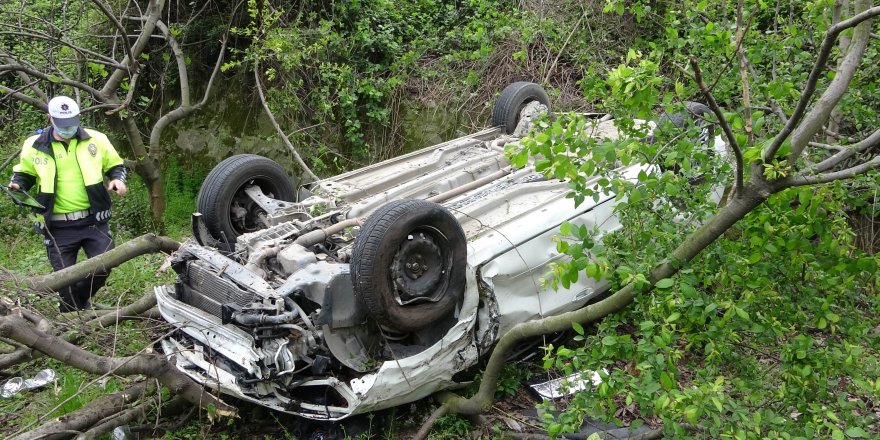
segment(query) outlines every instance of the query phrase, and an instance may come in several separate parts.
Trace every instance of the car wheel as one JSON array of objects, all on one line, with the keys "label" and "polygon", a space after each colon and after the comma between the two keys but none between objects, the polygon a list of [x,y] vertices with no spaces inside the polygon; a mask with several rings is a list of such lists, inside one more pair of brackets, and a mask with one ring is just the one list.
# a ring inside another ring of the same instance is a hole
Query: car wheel
[{"label": "car wheel", "polygon": [[209,232],[221,242],[220,246],[228,251],[233,251],[236,238],[240,235],[261,229],[265,227],[259,216],[266,214],[245,192],[245,188],[250,185],[258,185],[266,196],[279,200],[292,202],[295,198],[295,188],[285,169],[273,160],[257,155],[243,154],[229,157],[221,162],[210,171],[200,189],[197,201],[197,209],[202,214]]},{"label": "car wheel", "polygon": [[543,88],[536,84],[528,82],[515,82],[504,89],[501,94],[493,109],[492,116],[492,125],[502,127],[504,134],[511,134],[516,128],[520,118],[520,114],[525,105],[533,101],[538,101],[546,106],[549,111],[550,103],[547,95]]},{"label": "car wheel", "polygon": [[658,126],[661,127],[669,122],[677,128],[686,128],[688,121],[692,121],[701,128],[700,134],[698,140],[698,144],[706,148],[710,147],[711,141],[714,136],[714,124],[709,123],[705,118],[713,113],[710,108],[704,104],[698,102],[684,101],[684,111],[679,112],[672,114],[665,113],[658,121]]},{"label": "car wheel", "polygon": [[450,314],[462,299],[465,287],[466,241],[464,233],[457,219],[441,205],[423,200],[398,200],[384,205],[369,217],[356,237],[351,260],[351,274],[355,294],[366,305],[369,315],[381,325],[408,332],[416,331],[431,325]]}]

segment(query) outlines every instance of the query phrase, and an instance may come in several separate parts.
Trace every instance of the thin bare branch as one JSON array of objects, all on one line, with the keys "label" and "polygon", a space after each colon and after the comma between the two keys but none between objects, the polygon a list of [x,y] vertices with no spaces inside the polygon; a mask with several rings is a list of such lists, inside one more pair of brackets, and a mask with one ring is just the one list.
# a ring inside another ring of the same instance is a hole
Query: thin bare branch
[{"label": "thin bare branch", "polygon": [[128,108],[132,101],[134,97],[134,91],[135,93],[138,77],[139,79],[140,72],[135,72],[132,76],[129,85],[129,89],[126,95],[125,99],[122,103],[115,105],[115,108],[104,113],[107,115],[112,115],[124,109]]},{"label": "thin bare branch", "polygon": [[827,183],[839,180],[848,179],[868,172],[880,168],[880,154],[871,160],[843,170],[826,173],[807,176],[803,175],[799,175],[782,179],[774,183],[775,188],[786,188]]},{"label": "thin bare branch", "polygon": [[178,80],[180,88],[180,107],[188,107],[191,105],[190,96],[190,89],[188,77],[188,73],[184,55],[178,44],[176,38],[172,35],[167,26],[163,21],[159,20],[155,24],[167,41],[175,58],[178,72]]},{"label": "thin bare branch", "polygon": [[[162,132],[170,124],[179,120],[198,110],[206,104],[208,100],[216,79],[219,74],[225,55],[225,51],[227,42],[227,35],[224,35],[221,44],[221,48],[201,101],[194,105],[188,105],[184,106],[183,103],[177,108],[162,116],[153,127],[150,134],[150,147],[151,151],[156,151],[159,147]],[[187,101],[189,101],[189,93],[187,89]]]},{"label": "thin bare branch", "polygon": [[[118,19],[104,2],[100,0],[91,0],[104,14],[117,29],[121,36],[122,41],[129,59],[134,60],[135,57],[127,37],[127,32]],[[130,63],[128,67],[129,69],[129,75],[139,70],[139,63]],[[126,68],[121,66],[120,66],[120,68]]]},{"label": "thin bare branch", "polygon": [[826,150],[835,151],[840,151],[845,149],[847,148],[839,145],[834,145],[816,142],[810,142],[807,144],[811,147],[821,148]]},{"label": "thin bare branch", "polygon": [[837,146],[841,151],[807,169],[801,175],[806,175],[825,172],[832,169],[846,160],[873,147],[880,145],[880,128],[866,138],[854,144],[846,146]]},{"label": "thin bare branch", "polygon": [[21,64],[4,64],[0,66],[0,73],[7,72],[24,72],[31,76],[33,76],[50,82],[54,82],[72,87],[86,92],[97,98],[103,96],[100,91],[82,82],[72,80],[65,78],[59,78],[56,76],[49,75],[25,66]]},{"label": "thin bare branch", "polygon": [[555,68],[562,54],[565,50],[569,42],[573,35],[579,28],[585,17],[585,15],[582,15],[575,24],[572,28],[562,46],[556,56],[554,60],[547,70],[543,82],[544,84],[548,83],[549,79]]},{"label": "thin bare branch", "polygon": [[753,146],[755,138],[752,125],[752,114],[750,94],[749,75],[747,64],[748,64],[742,44],[748,29],[743,24],[743,8],[744,0],[739,0],[737,6],[737,11],[736,24],[737,28],[736,35],[736,51],[739,63],[739,68],[742,86],[742,91],[744,118],[744,129],[747,135],[747,144],[746,148]]},{"label": "thin bare branch", "polygon": [[[38,82],[31,79],[25,72],[20,71],[16,72],[17,76],[27,85],[25,86],[29,88],[44,102],[48,102],[49,99],[47,94],[38,86]],[[0,60],[6,63],[13,64],[17,62],[13,57],[6,55],[0,56]],[[5,50],[2,52],[6,52]]]},{"label": "thin bare branch", "polygon": [[2,85],[0,85],[0,93],[6,96],[10,96],[16,99],[26,103],[34,107],[42,110],[47,112],[47,104],[48,100],[44,101],[37,99],[15,90]]},{"label": "thin bare branch", "polygon": [[273,113],[269,107],[264,93],[259,72],[259,64],[255,61],[254,72],[255,84],[264,110],[282,141],[287,147],[300,167],[307,176],[314,181],[320,180],[316,174],[308,167],[297,150],[292,144],[278,123]]},{"label": "thin bare branch", "polygon": [[116,61],[102,54],[74,44],[68,41],[47,35],[40,32],[10,31],[0,31],[0,35],[7,35],[24,38],[28,38],[48,41],[66,46],[81,54],[91,56],[90,61],[93,62],[116,68],[125,68]]},{"label": "thin bare branch", "polygon": [[[839,34],[845,30],[856,26],[880,14],[880,6],[875,6],[857,14],[851,18],[830,27],[826,33],[818,54],[799,101],[789,120],[781,131],[776,136],[764,155],[765,162],[770,162],[774,158],[784,142],[800,123],[804,115],[806,108],[815,92],[818,81],[821,76]],[[860,59],[863,52],[856,49],[855,36],[847,57],[858,54]],[[834,80],[845,79],[837,75]],[[802,142],[805,146],[809,138]],[[801,135],[808,134],[802,130]],[[847,78],[846,84],[850,83]],[[833,100],[835,105],[837,100]]]},{"label": "thin bare branch", "polygon": [[147,15],[142,28],[141,33],[135,43],[131,48],[132,57],[126,56],[120,64],[126,68],[116,69],[110,76],[101,91],[100,96],[106,97],[112,95],[119,87],[124,78],[129,75],[129,67],[138,62],[136,59],[142,53],[151,37],[157,21],[159,20],[165,0],[150,0],[147,10]]},{"label": "thin bare branch", "polygon": [[706,100],[708,105],[715,115],[735,156],[735,197],[739,197],[743,189],[743,156],[734,134],[730,126],[727,122],[723,114],[714,97],[703,80],[702,74],[696,58],[692,56],[690,60],[694,75],[695,80]]},{"label": "thin bare branch", "polygon": [[128,387],[120,392],[101,396],[82,408],[71,413],[46,422],[35,429],[10,438],[10,440],[33,440],[57,437],[60,434],[68,432],[79,433],[86,430],[103,419],[112,416],[128,405],[137,401],[145,395],[157,391],[152,381],[142,381]]}]

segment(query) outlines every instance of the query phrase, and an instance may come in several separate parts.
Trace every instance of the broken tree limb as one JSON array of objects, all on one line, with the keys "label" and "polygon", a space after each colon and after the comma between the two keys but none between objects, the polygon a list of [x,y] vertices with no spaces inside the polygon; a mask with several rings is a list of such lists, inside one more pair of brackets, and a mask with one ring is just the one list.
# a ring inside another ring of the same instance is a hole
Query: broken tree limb
[{"label": "broken tree limb", "polygon": [[29,440],[66,438],[72,433],[80,433],[87,430],[93,425],[108,417],[118,413],[132,403],[140,399],[145,395],[155,392],[154,380],[137,383],[120,392],[101,396],[81,409],[46,422],[35,429],[10,438],[10,440]]},{"label": "broken tree limb", "polygon": [[96,374],[143,375],[155,378],[174,394],[179,395],[188,401],[203,408],[213,406],[221,416],[231,416],[237,413],[235,409],[204,389],[179,370],[160,354],[141,354],[125,357],[107,357],[94,354],[68,342],[62,338],[36,330],[20,317],[5,312],[9,310],[0,306],[0,312],[7,314],[0,319],[0,336],[15,340],[58,360],[81,370]]},{"label": "broken tree limb", "polygon": [[68,286],[80,280],[88,278],[108,269],[113,268],[135,257],[146,254],[160,252],[170,253],[177,250],[181,244],[169,238],[152,234],[146,234],[124,243],[112,250],[100,255],[81,262],[57,272],[45,275],[27,278],[23,280],[26,287],[38,291],[52,292]]},{"label": "broken tree limb", "polygon": [[92,440],[111,431],[116,427],[126,425],[135,421],[145,419],[148,413],[152,409],[160,409],[165,412],[174,413],[183,409],[188,404],[185,400],[179,397],[173,398],[164,405],[162,403],[160,394],[156,394],[151,398],[142,402],[138,405],[106,418],[98,423],[82,434],[77,436],[74,440]]},{"label": "broken tree limb", "polygon": [[[501,337],[491,355],[484,371],[478,392],[472,397],[467,399],[448,391],[439,392],[436,397],[452,413],[463,415],[477,415],[491,407],[499,378],[509,353],[522,341],[534,337],[569,330],[574,322],[584,325],[594,322],[629,305],[637,294],[651,291],[657,281],[674,276],[683,267],[730,228],[773,194],[771,185],[755,176],[745,185],[740,197],[734,198],[703,225],[691,234],[673,251],[668,259],[654,267],[647,276],[650,284],[638,286],[634,283],[627,284],[606,299],[574,311],[555,316],[518,324]],[[429,418],[418,432],[424,435],[415,439],[425,439],[435,419]]]},{"label": "broken tree limb", "polygon": [[126,320],[130,319],[134,319],[156,306],[156,299],[154,291],[150,291],[145,294],[137,301],[127,306],[120,308],[115,312],[111,312],[91,320],[87,322],[87,325],[96,326],[106,326]]}]

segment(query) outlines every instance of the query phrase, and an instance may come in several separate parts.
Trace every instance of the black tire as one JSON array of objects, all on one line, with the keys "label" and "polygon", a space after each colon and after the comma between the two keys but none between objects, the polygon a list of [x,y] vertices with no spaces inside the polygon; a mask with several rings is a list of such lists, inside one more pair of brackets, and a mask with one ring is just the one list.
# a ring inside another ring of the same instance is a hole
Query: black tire
[{"label": "black tire", "polygon": [[[295,201],[295,187],[285,169],[273,160],[257,155],[243,154],[232,156],[222,161],[210,171],[200,189],[197,201],[197,209],[202,214],[209,232],[217,239],[224,250],[233,251],[236,238],[240,235],[260,229],[257,225],[253,224],[256,207],[244,191],[244,187],[251,184],[257,184],[266,195],[278,200]],[[248,213],[244,216],[233,216],[233,202],[245,207]]]},{"label": "black tire", "polygon": [[547,95],[543,88],[536,84],[529,82],[515,82],[504,89],[501,94],[493,109],[492,116],[492,125],[502,127],[504,134],[510,134],[515,130],[520,118],[520,112],[526,104],[532,101],[538,101],[546,106],[550,111],[550,103]]},{"label": "black tire", "polygon": [[[397,200],[382,206],[367,219],[355,240],[351,261],[351,274],[355,294],[367,307],[369,315],[381,325],[406,332],[416,331],[436,323],[453,312],[463,297],[466,281],[465,277],[467,249],[465,235],[457,219],[441,205],[422,200]],[[410,263],[420,263],[414,272],[410,267]]]},{"label": "black tire", "polygon": [[705,118],[713,113],[710,108],[704,104],[698,102],[684,101],[684,110],[673,114],[664,113],[658,121],[658,127],[662,127],[670,123],[677,128],[687,128],[688,121],[692,121],[701,128],[701,132],[698,141],[704,147],[708,148],[714,135],[714,125],[709,123]]}]

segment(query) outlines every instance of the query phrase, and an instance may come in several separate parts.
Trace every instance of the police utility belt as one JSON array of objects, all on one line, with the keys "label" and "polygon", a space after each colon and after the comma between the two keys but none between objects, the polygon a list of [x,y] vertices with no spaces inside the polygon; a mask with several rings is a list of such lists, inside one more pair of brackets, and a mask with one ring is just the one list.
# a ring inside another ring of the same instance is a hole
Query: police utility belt
[{"label": "police utility belt", "polygon": [[52,214],[49,218],[53,221],[71,221],[83,219],[87,217],[92,214],[92,210],[88,209],[86,210],[76,211],[67,213],[59,214]]}]

